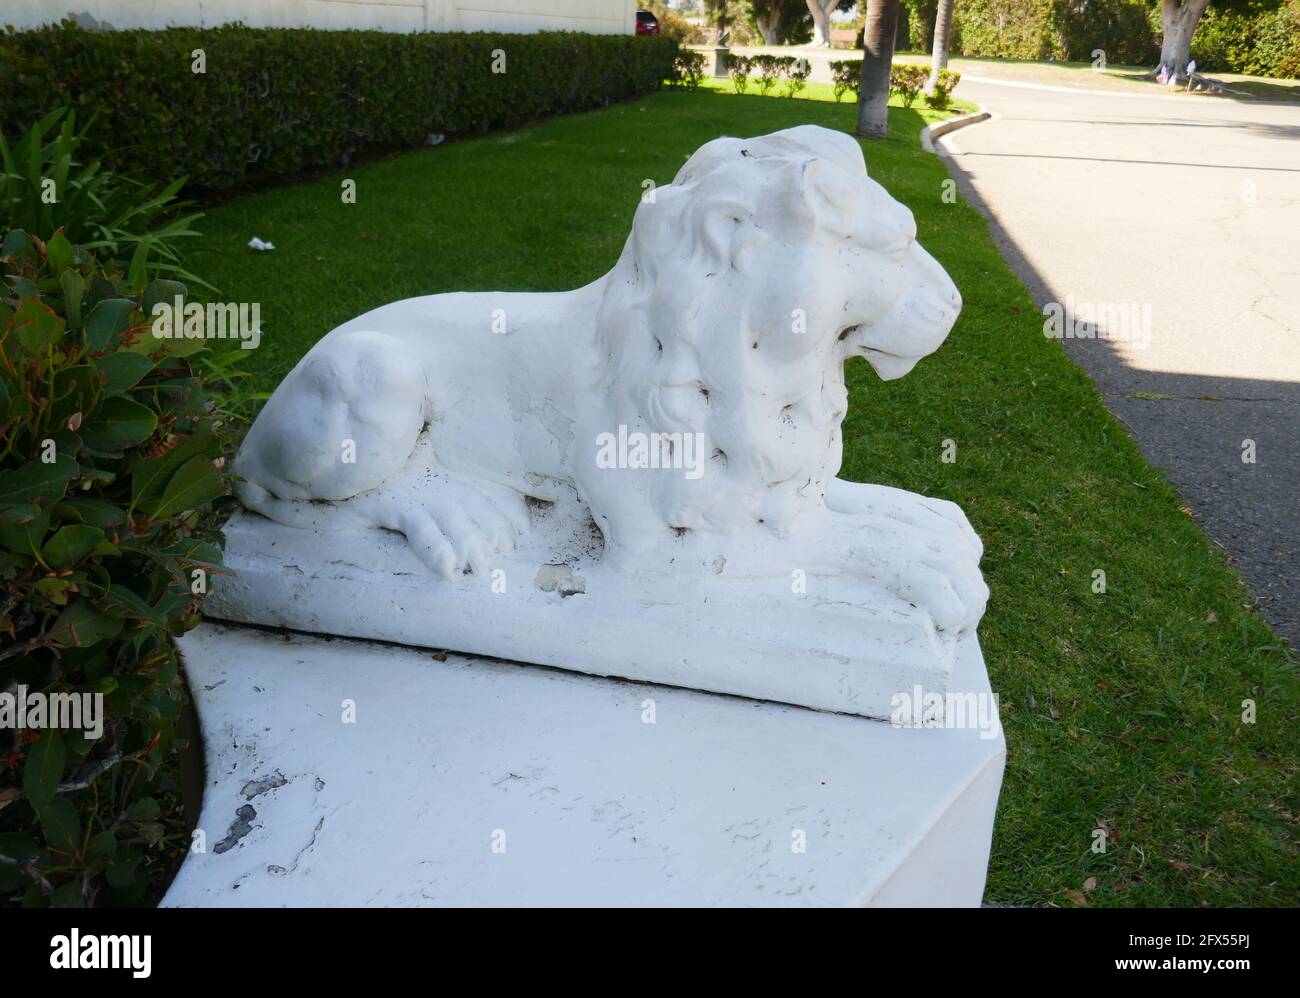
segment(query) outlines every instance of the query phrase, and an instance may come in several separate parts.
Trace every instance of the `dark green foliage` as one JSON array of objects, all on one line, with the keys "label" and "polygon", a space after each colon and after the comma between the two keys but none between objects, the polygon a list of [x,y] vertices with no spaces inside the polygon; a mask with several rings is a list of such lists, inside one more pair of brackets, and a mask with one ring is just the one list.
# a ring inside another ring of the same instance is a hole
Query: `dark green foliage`
[{"label": "dark green foliage", "polygon": [[154,303],[185,295],[184,285],[164,279],[134,286],[58,233],[46,242],[14,229],[0,247],[0,504],[0,691],[103,694],[103,731],[96,739],[82,725],[0,724],[0,902],[69,906],[98,903],[140,903],[152,897],[185,846],[174,774],[184,684],[172,639],[198,623],[198,605],[220,568],[221,554],[211,515],[228,494],[223,427],[189,360],[203,341],[155,339],[146,319]]},{"label": "dark green foliage", "polygon": [[830,65],[834,84],[834,93],[835,99],[838,103],[847,91],[852,91],[855,101],[859,100],[861,79],[862,59],[832,61]]},{"label": "dark green foliage", "polygon": [[911,107],[926,85],[929,74],[928,68],[922,65],[901,63],[892,65],[890,75],[890,92],[897,95],[904,107]]},{"label": "dark green foliage", "polygon": [[1192,56],[1198,61],[1198,68],[1208,71],[1229,71],[1281,78],[1300,78],[1300,0],[1290,0],[1280,6],[1266,0],[1247,0],[1224,8],[1211,3],[1192,41]]},{"label": "dark green foliage", "polygon": [[782,58],[785,83],[782,94],[787,97],[794,97],[805,88],[811,72],[811,64],[807,59],[800,57],[788,56]]},{"label": "dark green foliage", "polygon": [[704,77],[705,58],[703,53],[689,50],[682,50],[678,54],[674,63],[673,81],[677,84],[683,86],[688,90],[694,90],[698,89]]},{"label": "dark green foliage", "polygon": [[358,152],[423,146],[431,134],[460,135],[520,124],[539,117],[598,107],[657,89],[672,73],[679,46],[673,38],[547,32],[531,35],[483,33],[414,33],[257,29],[234,24],[217,28],[87,32],[66,21],[62,26],[0,35],[0,131],[20,130],[58,104],[96,115],[86,139],[108,167],[163,182],[187,175],[193,189],[220,190],[347,164]]},{"label": "dark green foliage", "polygon": [[752,66],[752,60],[747,57],[738,55],[733,52],[729,52],[726,57],[726,65],[733,88],[736,92],[742,94],[746,92],[750,80],[749,76]]},{"label": "dark green foliage", "polygon": [[941,69],[938,74],[933,86],[925,95],[925,101],[928,106],[936,110],[946,110],[951,103],[951,93],[960,80],[962,74],[946,69]]},{"label": "dark green foliage", "polygon": [[751,57],[750,64],[758,73],[757,83],[760,95],[767,96],[780,79],[783,71],[782,57],[766,54],[762,54]]},{"label": "dark green foliage", "polygon": [[180,240],[199,236],[190,226],[201,214],[179,215],[188,204],[175,199],[184,177],[156,188],[103,168],[100,162],[82,153],[87,125],[77,130],[76,115],[61,107],[45,115],[18,136],[0,135],[0,234],[18,229],[48,237],[60,229],[69,241],[103,258],[127,261],[127,281],[142,284],[145,277],[165,276],[196,283],[203,283],[181,267]]}]

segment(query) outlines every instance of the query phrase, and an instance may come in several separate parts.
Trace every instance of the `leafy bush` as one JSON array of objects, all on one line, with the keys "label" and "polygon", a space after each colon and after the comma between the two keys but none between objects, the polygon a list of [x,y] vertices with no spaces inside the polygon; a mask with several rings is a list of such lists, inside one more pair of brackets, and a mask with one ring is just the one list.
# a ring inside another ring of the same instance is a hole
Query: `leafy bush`
[{"label": "leafy bush", "polygon": [[904,106],[910,108],[925,87],[928,80],[929,72],[928,68],[922,65],[904,64],[896,64],[891,67],[890,78],[890,92],[899,96]]},{"label": "leafy bush", "polygon": [[164,275],[195,283],[203,283],[182,267],[179,241],[199,235],[190,226],[201,214],[178,215],[188,205],[175,197],[185,181],[183,177],[156,189],[103,168],[98,160],[84,163],[80,152],[86,128],[77,131],[75,114],[60,108],[44,116],[11,144],[0,131],[0,233],[17,229],[49,236],[61,229],[66,239],[106,259],[128,260],[127,281],[141,285],[144,277]]},{"label": "leafy bush", "polygon": [[673,82],[682,85],[687,89],[691,91],[697,90],[703,81],[705,66],[705,58],[703,53],[689,50],[681,50],[674,61]]},{"label": "leafy bush", "polygon": [[1192,55],[1202,70],[1235,72],[1283,78],[1300,77],[1300,0],[1292,0],[1279,6],[1273,3],[1249,0],[1242,4],[1227,8],[1210,5],[1192,40]]},{"label": "leafy bush", "polygon": [[781,57],[764,54],[751,57],[750,63],[758,72],[758,87],[761,94],[767,96],[779,80],[782,74],[782,62]]},{"label": "leafy bush", "polygon": [[[937,8],[937,0],[901,0],[900,20],[906,15],[908,35],[908,48],[915,52],[930,52],[932,48]],[[950,38],[950,48],[955,51],[953,40]],[[956,23],[956,14],[954,10],[954,26]]]},{"label": "leafy bush", "polygon": [[[1159,4],[1152,5],[1143,0],[1089,0],[1085,3],[1056,0],[1047,9],[1046,29],[1053,38],[1052,58],[1091,63],[1095,50],[1103,51],[1108,65],[1151,65],[1158,61],[1159,47],[1157,40],[1160,33],[1158,13],[1153,31],[1151,13]],[[963,34],[963,45],[968,44]]]},{"label": "leafy bush", "polygon": [[851,90],[856,101],[860,95],[861,74],[863,59],[834,61],[830,63],[834,86],[834,96],[838,103],[841,99],[844,93]]},{"label": "leafy bush", "polygon": [[946,110],[951,104],[951,93],[960,80],[961,74],[944,68],[940,70],[934,84],[925,95],[925,101],[928,106],[937,110]]},{"label": "leafy bush", "polygon": [[787,97],[793,97],[804,89],[811,71],[811,64],[807,59],[800,57],[783,57],[786,82],[783,93]]},{"label": "leafy bush", "polygon": [[46,242],[15,229],[0,243],[0,269],[6,285],[0,304],[0,540],[0,687],[11,699],[23,693],[102,695],[102,729],[98,737],[82,723],[0,725],[0,899],[60,906],[143,903],[153,894],[187,846],[176,800],[177,724],[185,691],[173,639],[197,623],[199,604],[222,560],[212,514],[229,494],[224,462],[226,432],[191,362],[201,339],[156,339],[147,325],[153,304],[185,293],[184,285],[160,278],[140,289],[58,233]]},{"label": "leafy bush", "polygon": [[726,66],[734,91],[739,94],[745,93],[750,81],[749,74],[752,67],[751,59],[729,52],[726,57]]},{"label": "leafy bush", "polygon": [[244,26],[88,32],[67,21],[60,26],[0,34],[0,130],[12,132],[57,106],[104,111],[87,124],[86,142],[107,168],[162,182],[188,175],[192,190],[222,190],[342,166],[360,152],[422,146],[431,134],[458,135],[517,125],[539,117],[599,107],[654,90],[671,77],[679,46],[673,38],[548,32],[529,35],[489,33],[412,33],[249,28]]},{"label": "leafy bush", "polygon": [[[950,54],[1036,60],[1065,58],[1062,41],[1053,30],[1052,19],[1053,0],[966,0],[954,8]],[[934,12],[931,8],[929,30],[933,31]],[[924,48],[932,47],[928,39]]]}]

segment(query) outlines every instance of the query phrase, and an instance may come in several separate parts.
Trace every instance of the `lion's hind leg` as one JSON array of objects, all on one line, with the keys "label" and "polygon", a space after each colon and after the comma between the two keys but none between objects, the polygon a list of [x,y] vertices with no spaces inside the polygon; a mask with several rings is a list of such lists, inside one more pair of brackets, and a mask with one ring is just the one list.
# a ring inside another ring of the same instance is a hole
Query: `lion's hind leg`
[{"label": "lion's hind leg", "polygon": [[390,334],[368,330],[351,330],[328,335],[296,366],[256,420],[237,458],[237,493],[245,506],[277,522],[326,532],[377,527],[401,532],[424,562],[444,577],[468,569],[482,573],[493,555],[513,548],[518,534],[528,529],[529,519],[523,496],[511,489],[443,468],[436,456],[440,426],[425,367],[413,361],[409,346]]},{"label": "lion's hind leg", "polygon": [[319,343],[297,364],[262,410],[240,448],[235,467],[242,477],[279,499],[343,501],[394,480],[409,461],[432,407],[422,366],[411,362],[408,348],[399,338],[370,329],[331,333]]},{"label": "lion's hind leg", "polygon": [[376,527],[402,533],[416,555],[439,576],[448,577],[469,570],[480,576],[487,573],[492,556],[514,549],[518,538],[531,527],[524,497],[511,488],[447,471],[437,464],[428,430],[421,433],[403,471],[379,487],[343,500],[283,499],[253,481],[239,481],[235,490],[245,507],[284,525],[323,531],[357,530]]}]

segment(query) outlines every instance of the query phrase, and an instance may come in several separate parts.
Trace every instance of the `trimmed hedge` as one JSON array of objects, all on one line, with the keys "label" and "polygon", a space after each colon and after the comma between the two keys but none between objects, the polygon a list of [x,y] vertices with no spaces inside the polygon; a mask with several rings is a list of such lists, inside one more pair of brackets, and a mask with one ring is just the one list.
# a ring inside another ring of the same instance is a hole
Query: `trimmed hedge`
[{"label": "trimmed hedge", "polygon": [[[243,26],[88,32],[66,21],[61,26],[0,34],[0,128],[12,135],[60,104],[80,109],[83,121],[98,111],[86,141],[106,167],[161,181],[188,175],[191,187],[213,191],[292,177],[306,171],[343,166],[359,151],[420,146],[432,135],[458,135],[517,125],[544,116],[590,109],[646,93],[672,78],[679,45],[671,38],[549,32],[531,35],[488,33],[398,33],[301,29],[254,29]],[[196,50],[202,50],[205,72],[194,72]]]}]

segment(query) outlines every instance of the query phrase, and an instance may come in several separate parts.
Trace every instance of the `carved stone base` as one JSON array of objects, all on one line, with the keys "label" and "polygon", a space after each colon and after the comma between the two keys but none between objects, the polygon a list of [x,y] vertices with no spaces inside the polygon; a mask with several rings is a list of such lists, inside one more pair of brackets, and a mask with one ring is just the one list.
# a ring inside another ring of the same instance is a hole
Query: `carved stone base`
[{"label": "carved stone base", "polygon": [[[439,659],[425,651],[205,624],[180,640],[203,731],[208,775],[200,821],[205,851],[190,853],[163,903],[170,906],[658,905],[828,906],[979,905],[1006,749],[993,712],[993,728],[904,729],[863,718],[452,655]],[[962,640],[953,689],[986,698],[990,690],[974,637]]]},{"label": "carved stone base", "polygon": [[482,576],[466,574],[448,580],[431,575],[399,534],[384,531],[320,532],[284,526],[251,514],[237,514],[227,526],[226,564],[237,574],[219,579],[204,611],[217,619],[492,656],[580,672],[744,696],[824,710],[889,719],[896,695],[920,688],[939,695],[948,690],[957,640],[936,632],[927,614],[885,592],[842,577],[729,581],[724,577],[689,586],[674,577],[628,578],[600,564],[600,535],[556,511],[534,511],[534,528],[522,546]]}]

